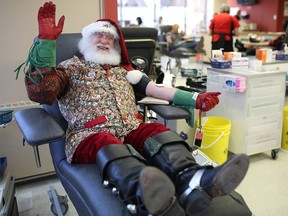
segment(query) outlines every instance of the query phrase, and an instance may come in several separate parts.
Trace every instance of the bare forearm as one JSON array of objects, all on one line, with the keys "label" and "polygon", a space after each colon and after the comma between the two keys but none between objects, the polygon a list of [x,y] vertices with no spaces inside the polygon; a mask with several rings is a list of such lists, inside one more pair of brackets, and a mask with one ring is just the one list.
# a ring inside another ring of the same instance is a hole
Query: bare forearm
[{"label": "bare forearm", "polygon": [[244,43],[244,47],[247,48],[249,48],[254,46],[258,47],[261,46],[269,46],[269,42],[247,42],[249,43]]},{"label": "bare forearm", "polygon": [[234,29],[234,34],[235,36],[239,36],[239,29],[237,28]]},{"label": "bare forearm", "polygon": [[212,30],[210,28],[208,32],[209,35],[213,35],[212,32]]},{"label": "bare forearm", "polygon": [[170,101],[173,101],[173,98],[176,91],[176,88],[168,87],[157,86],[152,80],[147,86],[146,90],[146,94],[153,97]]}]

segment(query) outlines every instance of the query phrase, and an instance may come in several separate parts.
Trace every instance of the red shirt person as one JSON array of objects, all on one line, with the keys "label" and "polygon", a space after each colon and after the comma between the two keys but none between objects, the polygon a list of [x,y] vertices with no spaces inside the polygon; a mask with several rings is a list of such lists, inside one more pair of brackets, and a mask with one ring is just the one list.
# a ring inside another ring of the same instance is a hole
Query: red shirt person
[{"label": "red shirt person", "polygon": [[209,28],[209,34],[212,35],[212,50],[223,48],[225,52],[226,51],[233,51],[233,35],[238,36],[239,34],[238,28],[240,27],[240,24],[237,19],[233,16],[229,15],[230,11],[230,7],[226,4],[222,4],[220,8],[220,13],[216,15],[215,15],[211,21]]}]

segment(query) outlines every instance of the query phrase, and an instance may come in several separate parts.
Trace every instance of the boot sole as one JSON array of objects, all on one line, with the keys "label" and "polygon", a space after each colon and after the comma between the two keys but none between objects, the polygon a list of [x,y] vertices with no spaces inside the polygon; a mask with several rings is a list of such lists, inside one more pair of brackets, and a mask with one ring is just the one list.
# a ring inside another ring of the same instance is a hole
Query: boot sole
[{"label": "boot sole", "polygon": [[174,195],[175,193],[175,189],[174,185],[168,177],[163,172],[156,168],[152,167],[146,167],[141,171],[140,176],[140,187],[142,192],[141,196],[143,201],[146,208],[151,214],[156,215],[160,214],[170,208],[173,203],[175,203],[175,199]]},{"label": "boot sole", "polygon": [[203,188],[212,198],[215,197],[225,195],[231,193],[241,182],[244,178],[247,172],[249,165],[249,159],[247,155],[243,154],[239,154],[232,157],[225,163],[221,166],[221,168],[215,176],[211,184],[207,187]]},{"label": "boot sole", "polygon": [[249,165],[249,160],[247,156],[243,154],[239,154],[232,157],[226,163],[221,166],[221,168],[218,172],[213,179],[211,184],[208,186],[203,188],[204,191],[195,189],[185,200],[182,204],[186,211],[187,215],[192,216],[201,215],[211,207],[212,202],[212,198],[228,194],[232,192],[240,183],[243,179],[248,169]]}]

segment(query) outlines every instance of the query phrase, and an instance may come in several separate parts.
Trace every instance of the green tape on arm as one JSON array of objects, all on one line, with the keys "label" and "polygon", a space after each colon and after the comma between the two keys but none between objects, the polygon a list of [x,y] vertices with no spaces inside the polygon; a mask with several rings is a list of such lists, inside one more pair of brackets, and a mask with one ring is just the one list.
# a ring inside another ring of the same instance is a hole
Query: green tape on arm
[{"label": "green tape on arm", "polygon": [[186,119],[187,124],[191,127],[194,127],[194,109],[196,106],[196,100],[199,94],[195,92],[191,93],[193,92],[184,91],[179,89],[177,89],[173,98],[173,105],[181,107],[189,111],[191,115],[190,119]]},{"label": "green tape on arm", "polygon": [[177,106],[187,106],[195,108],[196,106],[196,100],[199,94],[195,92],[191,93],[193,92],[183,91],[184,90],[177,89],[173,98],[173,104]]}]

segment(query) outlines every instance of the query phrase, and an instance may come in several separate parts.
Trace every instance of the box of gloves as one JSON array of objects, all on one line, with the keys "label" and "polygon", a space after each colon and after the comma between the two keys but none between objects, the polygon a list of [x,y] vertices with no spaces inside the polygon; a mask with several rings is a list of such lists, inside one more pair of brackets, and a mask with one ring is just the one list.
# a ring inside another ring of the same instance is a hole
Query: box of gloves
[{"label": "box of gloves", "polygon": [[272,56],[273,52],[272,51],[274,50],[270,49],[263,48],[259,48],[257,49],[256,50],[256,55],[255,55],[257,59],[262,60],[263,63],[270,62],[272,62]]},{"label": "box of gloves", "polygon": [[288,47],[286,43],[285,42],[283,50],[276,52],[276,60],[288,60]]},{"label": "box of gloves", "polygon": [[240,68],[238,69],[242,68],[240,69],[244,68],[248,68],[249,64],[249,59],[246,57],[242,57],[238,58],[232,58],[231,61],[231,67],[234,68]]},{"label": "box of gloves", "polygon": [[211,67],[214,68],[224,69],[231,68],[231,61],[219,59],[211,59]]},{"label": "box of gloves", "polygon": [[276,54],[276,60],[288,60],[288,53],[286,53],[282,51],[278,51]]},{"label": "box of gloves", "polygon": [[222,49],[218,49],[220,50],[212,50],[212,58],[210,64],[211,62],[211,67],[214,68],[224,69],[231,68],[231,61],[229,60],[225,60]]},{"label": "box of gloves", "polygon": [[241,58],[242,56],[243,55],[239,52],[224,52],[224,60],[232,60],[232,58]]}]

